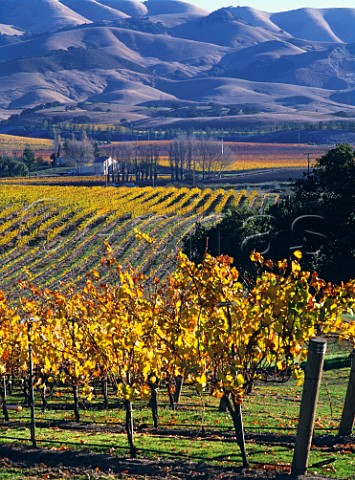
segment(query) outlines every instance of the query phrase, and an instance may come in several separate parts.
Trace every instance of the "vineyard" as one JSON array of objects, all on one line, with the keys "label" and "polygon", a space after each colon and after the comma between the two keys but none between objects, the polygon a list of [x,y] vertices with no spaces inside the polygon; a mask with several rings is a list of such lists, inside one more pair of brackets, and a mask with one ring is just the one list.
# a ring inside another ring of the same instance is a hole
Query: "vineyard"
[{"label": "vineyard", "polygon": [[[275,195],[261,194],[256,191],[162,187],[128,188],[25,185],[2,182],[0,202],[0,291],[0,320],[0,393],[4,418],[0,446],[0,457],[26,459],[25,443],[41,448],[36,460],[41,469],[34,474],[51,478],[77,478],[69,468],[66,474],[46,470],[46,462],[58,463],[58,456],[65,452],[83,452],[90,460],[92,478],[112,478],[101,473],[102,466],[118,473],[147,473],[143,458],[157,458],[160,470],[155,478],[165,477],[170,467],[160,457],[175,455],[213,463],[206,470],[206,478],[217,478],[216,461],[228,471],[238,464],[251,471],[251,478],[273,478],[274,473],[289,474],[303,378],[309,340],[318,334],[330,339],[339,358],[330,359],[329,368],[349,367],[349,356],[355,340],[353,313],[355,306],[355,280],[336,286],[301,268],[302,252],[295,250],[291,259],[273,263],[254,251],[250,257],[260,270],[254,284],[244,283],[226,255],[216,258],[206,255],[202,265],[196,265],[177,249],[197,223],[214,225],[229,207],[242,205],[262,212],[266,205],[277,200]],[[341,370],[336,374],[332,371],[327,381],[332,391],[324,394],[316,426],[321,433],[312,456],[313,472],[318,467],[340,479],[351,478],[353,448],[346,389],[348,370]],[[143,459],[129,465],[113,456],[121,452]],[[191,463],[185,462],[180,478],[193,478]],[[249,433],[244,436],[242,404]],[[95,454],[110,453],[110,458],[91,456]]]},{"label": "vineyard", "polygon": [[[60,453],[69,449],[84,450],[96,466],[99,457],[91,458],[90,452],[129,450],[130,457],[172,455],[187,456],[194,442],[194,460],[242,464],[245,469],[259,468],[268,475],[273,472],[289,473],[293,438],[303,376],[302,363],[307,357],[307,343],[315,334],[328,336],[342,348],[351,349],[355,338],[354,322],[341,314],[352,312],[355,305],[355,282],[335,286],[301,269],[301,252],[295,250],[293,260],[271,263],[255,252],[250,258],[265,270],[247,292],[229,258],[206,256],[201,265],[196,265],[180,252],[173,272],[164,279],[148,278],[137,269],[122,269],[107,242],[101,265],[110,274],[106,277],[95,268],[89,273],[82,288],[65,285],[55,290],[38,288],[30,283],[22,282],[16,287],[15,299],[9,303],[3,294],[0,298],[0,365],[2,377],[0,392],[5,420],[1,442],[30,442],[34,448],[41,444],[42,459],[53,458],[53,451]],[[317,428],[327,433],[326,438],[313,439],[318,448],[313,456],[313,468],[331,465],[331,472],[336,474],[335,459],[339,469],[338,478],[351,478],[353,446],[351,442],[347,408],[341,414],[346,382],[346,372],[328,377],[328,385],[332,385],[331,411],[327,413],[327,401],[317,419]],[[255,434],[244,438],[241,408],[246,403],[248,427]],[[292,374],[297,381],[283,390],[285,397],[280,396],[279,384],[287,381]],[[273,406],[271,397],[290,399],[290,406]],[[266,427],[274,432],[268,436],[269,447],[259,447],[266,439],[259,430]],[[155,244],[149,234],[139,233],[140,241]],[[341,415],[343,432],[336,437]],[[263,419],[264,414],[274,408],[274,414]],[[178,478],[192,478],[186,474]],[[128,442],[124,445],[125,432]]]},{"label": "vineyard", "polygon": [[[62,187],[7,185],[1,185],[0,211],[0,288],[9,289],[18,278],[28,279],[42,286],[53,287],[62,282],[81,283],[90,268],[98,268],[104,251],[104,241],[108,241],[123,265],[133,265],[144,272],[160,276],[174,264],[176,252],[182,238],[194,228],[196,223],[214,224],[226,209],[234,205],[245,205],[259,210],[278,199],[274,194],[259,195],[257,191],[210,189],[166,188],[147,188]],[[141,233],[155,238],[154,244],[136,241]]]},{"label": "vineyard", "polygon": [[[292,144],[262,143],[240,142],[229,142],[227,141],[223,144],[231,150],[231,158],[226,167],[226,171],[246,171],[256,169],[260,169],[279,168],[283,169],[292,168],[300,168],[307,169],[307,156],[309,153],[312,166],[317,158],[324,154],[324,147],[318,145]],[[169,166],[168,150],[169,146],[169,141],[159,141],[157,143],[160,156],[160,165]],[[149,142],[140,141],[132,143],[138,146],[139,145],[149,144]]]},{"label": "vineyard", "polygon": [[227,168],[233,170],[243,170],[269,168],[287,168],[294,167],[307,169],[307,155],[310,154],[311,164],[313,164],[316,158],[324,154],[324,147],[316,145],[292,144],[284,144],[248,143],[226,142],[226,145],[230,147],[234,155],[233,163]]},{"label": "vineyard", "polygon": [[26,146],[30,146],[33,149],[39,151],[44,150],[46,151],[52,148],[53,141],[47,139],[35,138],[10,135],[0,134],[0,152],[10,152],[14,150],[24,149]]}]

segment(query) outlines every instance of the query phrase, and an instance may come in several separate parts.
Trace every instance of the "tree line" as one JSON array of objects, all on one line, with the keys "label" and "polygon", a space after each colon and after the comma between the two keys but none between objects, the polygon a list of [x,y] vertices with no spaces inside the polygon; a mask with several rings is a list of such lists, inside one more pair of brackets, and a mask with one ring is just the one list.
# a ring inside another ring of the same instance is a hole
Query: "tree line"
[{"label": "tree line", "polygon": [[355,152],[352,146],[348,144],[337,145],[318,160],[314,168],[301,179],[294,184],[290,192],[284,195],[279,202],[262,213],[248,209],[238,208],[229,210],[219,224],[210,229],[197,225],[194,234],[185,240],[184,250],[195,260],[199,262],[207,250],[215,255],[224,253],[232,256],[238,268],[248,277],[252,276],[256,273],[250,268],[249,253],[253,248],[273,259],[287,258],[294,249],[301,249],[304,254],[304,264],[324,277],[333,281],[339,281],[355,277]]},{"label": "tree line", "polygon": [[199,137],[192,135],[181,135],[172,140],[169,146],[169,162],[171,179],[177,181],[181,181],[185,179],[190,179],[195,184],[198,178],[204,180],[209,175],[213,173],[219,176],[230,165],[233,159],[233,155],[229,147],[226,147],[223,142],[213,137]]},{"label": "tree line", "polygon": [[[194,183],[199,179],[203,180],[212,173],[220,175],[232,161],[232,151],[222,143],[213,137],[197,137],[193,135],[180,135],[170,142],[168,150],[168,166],[171,180],[179,182],[189,180]],[[117,160],[117,167],[111,172],[115,182],[127,182],[134,179],[138,183],[145,181],[153,182],[157,180],[159,171],[163,170],[159,148],[156,142],[140,144],[130,142],[120,142],[109,150],[112,158]],[[93,143],[85,135],[80,141],[74,138],[65,140],[62,147],[63,155],[66,161],[77,166],[91,162],[95,155]],[[56,145],[57,149],[61,146],[57,136]]]},{"label": "tree line", "polygon": [[26,146],[21,156],[12,156],[4,154],[0,154],[0,177],[15,177],[17,176],[24,177],[28,176],[30,171],[36,170],[45,167],[47,164],[43,158],[39,156],[36,157],[35,152],[31,148]]}]

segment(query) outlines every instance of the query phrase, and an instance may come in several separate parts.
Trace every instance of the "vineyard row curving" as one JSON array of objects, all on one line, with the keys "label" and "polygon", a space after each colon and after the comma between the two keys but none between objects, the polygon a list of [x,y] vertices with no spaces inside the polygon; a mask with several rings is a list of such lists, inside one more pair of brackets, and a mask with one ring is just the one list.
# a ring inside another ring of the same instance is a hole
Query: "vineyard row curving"
[{"label": "vineyard row curving", "polygon": [[[192,230],[197,222],[209,225],[215,223],[227,208],[240,205],[255,206],[260,210],[263,206],[278,199],[272,194],[259,194],[255,191],[210,189],[162,187],[126,188],[83,187],[79,189],[72,187],[2,185],[0,201],[0,288],[7,289],[17,280],[26,279],[43,286],[51,287],[58,286],[60,282],[84,282],[88,268],[100,268],[100,260],[104,252],[104,240],[108,241],[124,265],[138,265],[146,273],[162,275],[172,263],[183,236]],[[135,240],[137,230],[151,234],[157,240],[153,248],[150,244],[137,245]]]}]

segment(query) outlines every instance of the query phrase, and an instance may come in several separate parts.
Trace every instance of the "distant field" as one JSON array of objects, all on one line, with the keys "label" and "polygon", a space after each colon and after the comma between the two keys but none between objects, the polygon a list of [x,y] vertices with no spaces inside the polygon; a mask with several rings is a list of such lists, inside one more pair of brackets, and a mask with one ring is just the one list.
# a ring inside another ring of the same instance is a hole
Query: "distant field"
[{"label": "distant field", "polygon": [[[233,205],[245,205],[262,211],[265,206],[278,200],[276,194],[260,194],[255,190],[236,190],[159,187],[131,188],[51,186],[38,185],[34,186],[14,185],[3,182],[1,186],[0,209],[0,289],[9,290],[19,278],[29,279],[42,286],[55,287],[62,281],[80,283],[84,281],[87,272],[92,268],[100,268],[100,261],[105,252],[104,240],[109,242],[122,265],[133,265],[146,273],[161,276],[174,265],[175,255],[183,237],[191,232],[197,222],[207,225],[216,223],[225,209]],[[155,241],[151,244],[141,233],[149,235]]]},{"label": "distant field", "polygon": [[27,146],[31,147],[33,150],[41,152],[52,148],[53,142],[49,139],[45,139],[25,137],[10,135],[0,134],[0,153],[5,152],[10,152],[18,150],[23,149]]},{"label": "distant field", "polygon": [[[230,148],[232,152],[232,160],[226,167],[226,171],[241,171],[267,168],[265,169],[276,168],[302,168],[306,171],[308,167],[308,154],[310,161],[310,168],[314,165],[317,158],[321,157],[330,147],[320,146],[312,146],[301,144],[285,144],[263,143],[239,142],[224,142],[224,145]],[[157,142],[160,155],[160,165],[169,166],[168,148],[169,150],[169,141],[161,141]],[[152,142],[132,142],[136,145],[144,145]]]},{"label": "distant field", "polygon": [[[310,165],[314,164],[316,159],[323,155],[329,148],[329,146],[324,146],[300,144],[255,143],[249,142],[224,142],[224,145],[232,150],[233,154],[232,162],[228,165],[227,170],[244,170],[264,168],[301,167],[307,169],[308,163],[308,153],[310,157]],[[154,143],[158,145],[159,152],[163,165],[168,165],[169,140],[153,142],[151,141],[131,142],[135,145],[146,145]],[[113,142],[113,147],[119,143]]]},{"label": "distant field", "polygon": [[[307,168],[308,161],[307,159],[308,153],[310,158],[310,165],[314,164],[315,160],[324,154],[330,147],[301,144],[285,144],[263,143],[239,142],[225,142],[224,144],[232,150],[233,156],[231,163],[227,167],[227,171],[236,171],[265,168]],[[52,151],[52,141],[48,139],[40,139],[0,134],[0,153],[20,154],[27,145],[34,150],[38,156],[42,156],[47,159]],[[155,144],[157,145],[162,165],[168,166],[169,140],[147,141],[130,142],[135,146],[141,146]],[[113,142],[109,145],[101,145],[101,152],[115,155],[115,148],[122,142]]]},{"label": "distant field", "polygon": [[0,155],[21,156],[21,155],[26,147],[30,147],[35,153],[37,157],[41,157],[47,161],[53,151],[53,144],[52,140],[48,139],[33,138],[1,134],[0,135]]},{"label": "distant field", "polygon": [[246,143],[226,142],[226,145],[230,147],[235,156],[233,163],[227,170],[245,170],[259,168],[303,167],[307,170],[308,162],[308,153],[310,157],[310,165],[314,164],[316,159],[323,155],[330,148],[322,146],[313,146],[301,144],[283,144],[261,143]]}]

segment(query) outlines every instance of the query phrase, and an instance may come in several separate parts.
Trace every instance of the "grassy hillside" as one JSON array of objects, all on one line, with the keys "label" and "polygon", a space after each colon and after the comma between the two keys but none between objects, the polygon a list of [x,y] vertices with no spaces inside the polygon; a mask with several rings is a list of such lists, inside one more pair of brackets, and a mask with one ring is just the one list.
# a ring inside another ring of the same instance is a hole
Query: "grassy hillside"
[{"label": "grassy hillside", "polygon": [[[141,109],[139,116],[123,114],[123,109],[136,110],[150,102],[165,108],[168,101],[188,103],[194,106],[213,105],[234,107],[234,113],[228,113],[231,124],[241,119],[245,125],[251,121],[250,114],[256,114],[256,120],[267,126],[271,121],[283,126],[281,114],[288,117],[287,123],[322,122],[331,120],[354,118],[354,28],[355,9],[302,9],[273,14],[246,7],[226,7],[210,13],[186,2],[171,0],[145,2],[104,0],[27,0],[30,6],[25,12],[15,0],[0,0],[0,72],[2,91],[0,101],[1,117],[7,118],[39,105],[54,102],[71,107],[61,114],[67,122],[73,119],[72,109],[85,102],[94,102],[96,109],[110,110],[110,121],[119,126],[122,119],[139,128],[153,123],[159,127],[180,128],[180,113]],[[27,111],[25,117],[15,117],[0,126],[2,133],[16,133],[19,127],[28,127]],[[203,129],[205,116],[200,108],[188,111],[189,128],[193,127],[190,117],[198,121]],[[225,128],[226,111],[216,114],[213,123]],[[51,110],[42,113],[47,123],[53,121]],[[38,116],[32,115],[32,133],[37,127]]]}]

